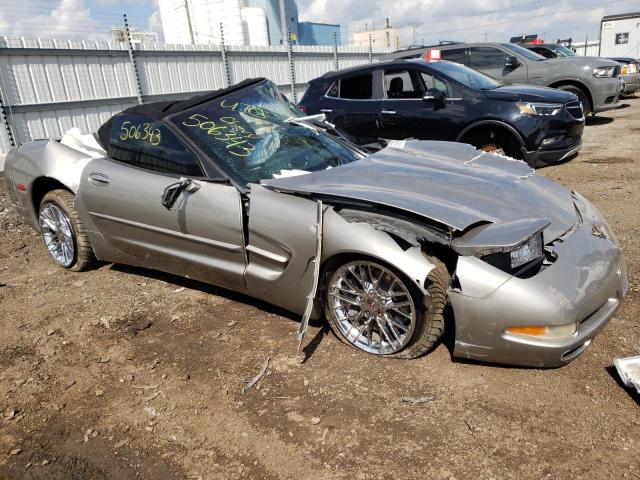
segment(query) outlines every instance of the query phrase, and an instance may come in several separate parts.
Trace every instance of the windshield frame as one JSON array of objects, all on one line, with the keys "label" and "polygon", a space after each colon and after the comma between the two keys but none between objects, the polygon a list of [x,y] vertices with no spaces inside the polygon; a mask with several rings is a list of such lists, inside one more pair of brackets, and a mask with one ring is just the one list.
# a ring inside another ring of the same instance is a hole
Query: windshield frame
[{"label": "windshield frame", "polygon": [[[213,170],[220,173],[219,177],[211,177],[204,180],[219,182],[229,182],[242,193],[249,193],[251,184],[260,184],[262,181],[250,181],[243,177],[221,159],[205,150],[198,145],[194,138],[188,135],[187,131],[180,127],[180,123],[177,118],[183,116],[185,113],[212,101],[222,101],[229,96],[237,94],[243,90],[234,90],[206,100],[198,104],[189,106],[189,108],[175,112],[163,118],[163,122],[187,146],[201,159],[207,172],[211,170],[208,166],[214,166]],[[359,148],[346,138],[342,138],[341,134],[336,129],[336,135],[330,134],[324,125],[320,126],[314,123],[313,127],[318,130],[318,135],[324,135],[332,141],[349,150],[362,158],[368,154]],[[244,88],[253,89],[270,82],[267,78]],[[300,111],[294,116],[305,117],[304,113]],[[298,107],[289,100],[292,105]]]},{"label": "windshield frame", "polygon": [[549,59],[517,44],[507,43],[502,43],[501,46],[505,48],[515,55],[520,56],[532,61],[545,61]]},{"label": "windshield frame", "polygon": [[547,44],[543,46],[545,46],[555,52],[559,54],[559,58],[569,58],[577,55],[575,53],[570,49],[569,48],[562,45],[556,44]]},{"label": "windshield frame", "polygon": [[[455,82],[461,86],[470,90],[479,92],[493,90],[504,85],[502,82],[484,73],[459,63],[445,60],[440,60],[436,62],[427,62],[420,60],[422,66],[435,73],[445,77],[449,81]],[[444,65],[449,64],[471,72],[474,75],[485,78],[496,86],[492,88],[478,88],[468,85],[454,77],[444,69],[437,68],[439,64]]]}]

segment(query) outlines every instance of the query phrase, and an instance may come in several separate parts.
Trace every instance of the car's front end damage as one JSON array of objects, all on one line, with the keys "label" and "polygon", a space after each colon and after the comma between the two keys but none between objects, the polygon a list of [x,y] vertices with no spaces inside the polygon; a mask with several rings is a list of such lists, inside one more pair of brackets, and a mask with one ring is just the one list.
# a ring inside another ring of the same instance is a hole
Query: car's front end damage
[{"label": "car's front end damage", "polygon": [[579,195],[574,194],[577,218],[576,223],[568,232],[544,246],[544,258],[536,273],[521,278],[501,270],[484,261],[481,256],[459,256],[457,263],[454,282],[448,294],[455,316],[455,339],[454,356],[490,362],[537,367],[555,367],[568,363],[582,353],[615,313],[628,289],[624,258],[615,236],[595,208]]},{"label": "car's front end damage", "polygon": [[[371,231],[386,234],[399,248],[390,260],[395,265],[402,265],[403,252],[422,251],[426,255],[438,250],[446,258],[452,279],[448,294],[453,313],[452,324],[455,334],[453,356],[486,362],[535,367],[555,367],[568,363],[583,352],[616,311],[628,289],[624,260],[615,236],[597,210],[584,198],[534,174],[525,163],[478,152],[468,146],[433,142],[405,142],[398,148],[391,147],[328,176],[320,172],[299,177],[265,182],[266,187],[282,193],[321,199],[331,211],[331,216]],[[357,163],[373,161],[366,169],[378,180],[362,179],[367,185],[355,183]],[[425,260],[406,255],[408,263],[425,263],[427,269],[421,269],[420,282],[431,267]],[[438,178],[442,171],[436,167],[447,169],[447,179]],[[431,182],[417,173],[432,173]],[[390,186],[395,181],[405,188],[395,190]],[[324,239],[340,237],[340,233],[331,232]],[[395,164],[394,158],[402,158],[401,165]],[[324,254],[331,255],[331,247]]]}]

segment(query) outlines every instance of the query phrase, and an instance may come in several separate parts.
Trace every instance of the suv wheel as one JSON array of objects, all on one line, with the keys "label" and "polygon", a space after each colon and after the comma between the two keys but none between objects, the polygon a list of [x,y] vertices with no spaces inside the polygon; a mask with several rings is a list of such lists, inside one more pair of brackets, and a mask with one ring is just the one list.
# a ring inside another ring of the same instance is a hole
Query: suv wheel
[{"label": "suv wheel", "polygon": [[586,117],[591,114],[592,114],[592,110],[590,102],[587,96],[584,91],[580,88],[573,85],[562,85],[556,88],[572,93],[576,95],[582,104],[584,116]]}]

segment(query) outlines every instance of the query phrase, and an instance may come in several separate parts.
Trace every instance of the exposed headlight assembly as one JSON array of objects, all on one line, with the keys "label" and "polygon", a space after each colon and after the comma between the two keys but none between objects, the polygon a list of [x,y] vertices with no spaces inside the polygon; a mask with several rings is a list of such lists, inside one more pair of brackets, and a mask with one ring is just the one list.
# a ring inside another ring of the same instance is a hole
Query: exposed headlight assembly
[{"label": "exposed headlight assembly", "polygon": [[543,245],[542,234],[540,233],[531,238],[526,242],[510,252],[511,266],[512,269],[516,269],[521,266],[542,257],[543,255]]},{"label": "exposed headlight assembly", "polygon": [[524,242],[510,249],[505,249],[501,252],[496,253],[492,253],[482,256],[483,260],[497,268],[506,272],[522,278],[526,278],[536,273],[543,262],[545,257],[542,233],[540,231]]},{"label": "exposed headlight assembly", "polygon": [[613,66],[609,66],[607,67],[599,67],[594,69],[593,72],[593,76],[599,78],[610,78],[614,76],[615,68],[617,67]]},{"label": "exposed headlight assembly", "polygon": [[518,107],[521,113],[526,115],[539,116],[554,116],[559,114],[563,108],[563,104],[547,103],[518,103]]}]

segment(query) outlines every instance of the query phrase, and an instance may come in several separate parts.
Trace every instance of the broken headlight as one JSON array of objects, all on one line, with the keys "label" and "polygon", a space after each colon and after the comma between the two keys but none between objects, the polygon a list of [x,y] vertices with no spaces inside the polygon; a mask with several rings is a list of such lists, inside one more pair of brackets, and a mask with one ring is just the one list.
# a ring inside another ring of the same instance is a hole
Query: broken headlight
[{"label": "broken headlight", "polygon": [[482,257],[484,261],[501,270],[521,278],[527,278],[537,273],[542,265],[544,258],[544,246],[541,232],[534,235],[524,242],[513,248],[502,252],[489,254]]},{"label": "broken headlight", "polygon": [[532,237],[526,242],[510,252],[511,268],[514,269],[526,264],[543,256],[543,247],[542,234],[540,233]]}]

